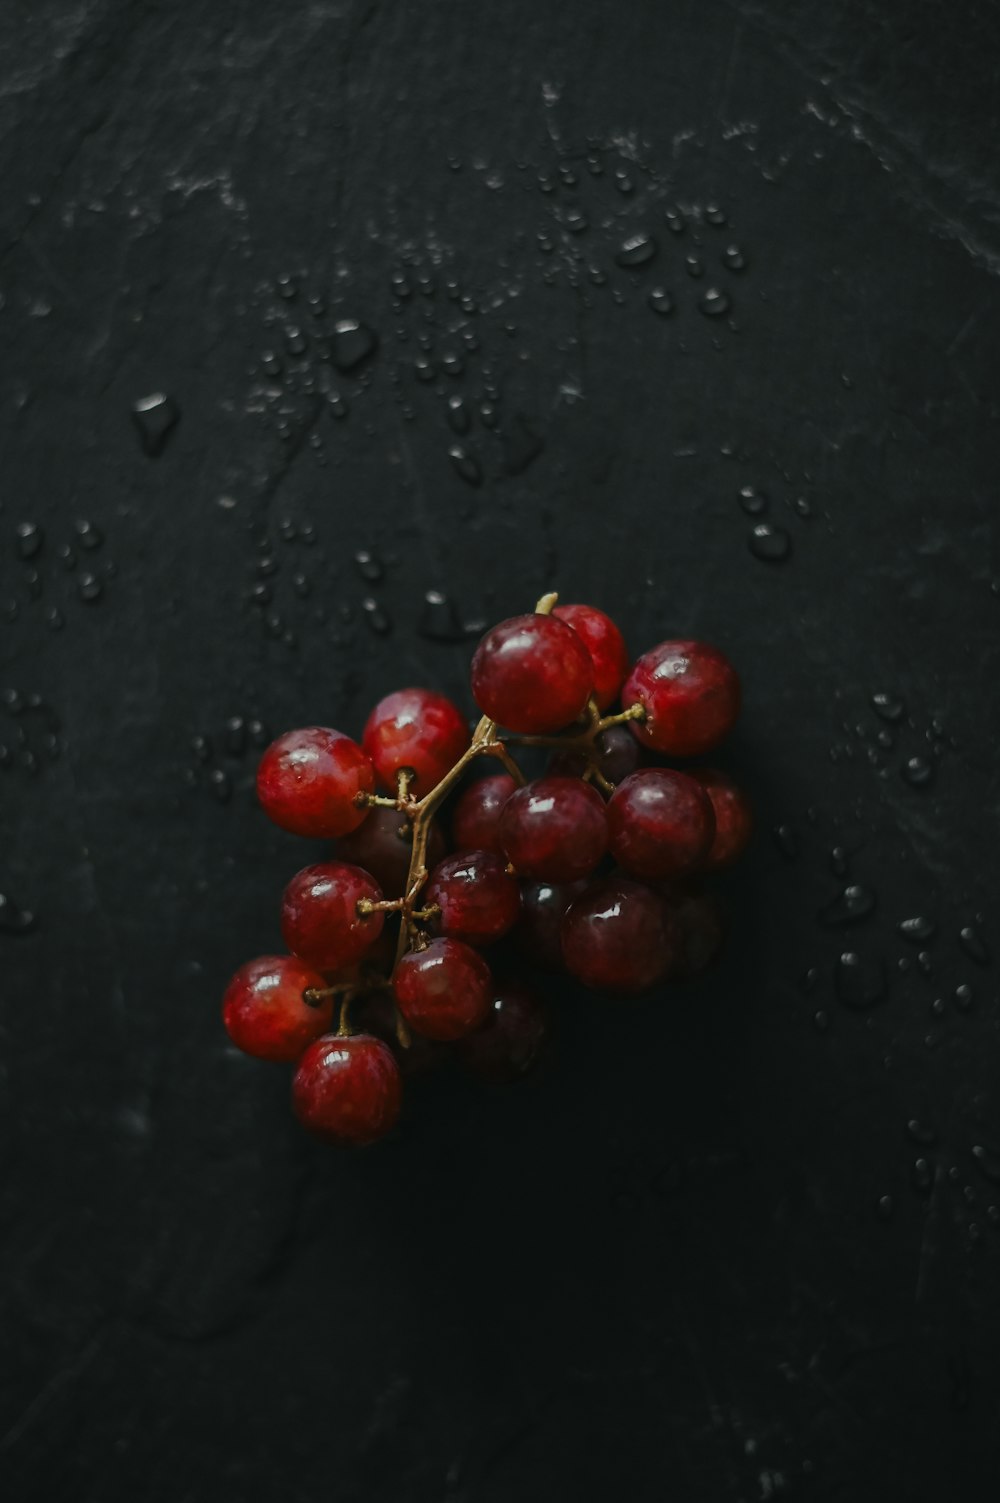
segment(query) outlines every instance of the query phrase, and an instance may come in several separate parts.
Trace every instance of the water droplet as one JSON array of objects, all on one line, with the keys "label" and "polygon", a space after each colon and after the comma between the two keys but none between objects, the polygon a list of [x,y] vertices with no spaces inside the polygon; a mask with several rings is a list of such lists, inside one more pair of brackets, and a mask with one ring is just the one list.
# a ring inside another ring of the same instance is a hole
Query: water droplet
[{"label": "water droplet", "polygon": [[421,614],[417,629],[420,635],[432,641],[453,643],[464,640],[466,633],[460,621],[455,605],[449,596],[437,590],[430,590],[425,593],[423,610]]},{"label": "water droplet", "polygon": [[436,367],[434,363],[425,356],[420,356],[414,362],[414,372],[418,380],[424,383],[429,383],[435,378],[436,372]]},{"label": "water droplet", "polygon": [[760,515],[767,509],[768,499],[765,493],[750,485],[745,485],[740,490],[738,494],[739,503],[744,512],[753,516]]},{"label": "water droplet", "polygon": [[837,993],[844,1006],[863,1011],[886,999],[888,988],[885,966],[880,957],[860,954],[852,951],[843,953],[835,964],[834,979]]},{"label": "water droplet", "polygon": [[36,556],[42,548],[44,540],[44,531],[38,523],[28,521],[17,524],[15,531],[17,554],[23,560],[28,560]]},{"label": "water droplet", "polygon": [[12,715],[19,715],[25,709],[25,697],[16,687],[4,690],[0,698],[4,708]]},{"label": "water droplet", "polygon": [[508,475],[518,475],[524,472],[544,448],[544,439],[533,431],[521,414],[514,414],[510,422],[505,424],[500,434],[503,454],[503,468]]},{"label": "water droplet", "polygon": [[786,530],[774,524],[766,523],[759,523],[751,529],[748,539],[748,546],[752,555],[760,561],[771,562],[781,562],[789,557],[792,547],[791,537]]},{"label": "water droplet", "polygon": [[309,577],[303,572],[299,571],[292,575],[292,582],[296,595],[303,600],[311,594],[311,583]]},{"label": "water droplet", "polygon": [[973,988],[967,983],[962,983],[955,988],[955,998],[959,1008],[963,1011],[968,1011],[972,1006],[974,999],[974,995]]},{"label": "water droplet", "polygon": [[791,825],[783,824],[774,828],[773,833],[774,839],[780,853],[787,859],[791,860],[796,858],[800,852],[800,844],[797,834]]},{"label": "water droplet", "polygon": [[232,795],[232,783],[228,773],[219,768],[213,768],[209,774],[209,787],[216,801],[222,804],[228,803]]},{"label": "water droplet", "polygon": [[65,617],[59,608],[55,607],[50,607],[46,613],[46,620],[47,624],[51,630],[61,630],[65,624]]},{"label": "water droplet", "polygon": [[727,268],[734,271],[741,271],[745,269],[747,264],[746,258],[742,250],[737,245],[731,244],[723,253],[721,260]]},{"label": "water droplet", "polygon": [[197,761],[205,763],[212,759],[212,744],[209,737],[201,733],[192,737],[191,748]]},{"label": "water droplet", "polygon": [[988,1180],[993,1183],[1000,1183],[1000,1155],[982,1144],[973,1146],[972,1154],[977,1166]]},{"label": "water droplet", "polygon": [[814,1024],[818,1031],[826,1033],[829,1030],[830,1024],[829,1014],[824,1010],[820,1009],[815,1012],[813,1020]]},{"label": "water droplet", "polygon": [[799,496],[793,502],[794,509],[799,516],[804,518],[812,515],[812,508],[808,499],[803,496]]},{"label": "water droplet", "polygon": [[930,1005],[930,1010],[933,1015],[938,1017],[943,1016],[946,1011],[946,1005],[943,998],[938,997],[933,1000]]},{"label": "water droplet", "polygon": [[915,1160],[911,1173],[911,1184],[916,1191],[921,1194],[926,1194],[932,1187],[934,1175],[931,1163],[924,1156]]},{"label": "water droplet", "polygon": [[615,257],[616,264],[623,269],[634,268],[647,264],[655,257],[657,250],[657,243],[654,237],[647,232],[636,232],[624,241]]},{"label": "water droplet", "polygon": [[799,979],[799,988],[803,995],[810,995],[816,988],[820,979],[820,972],[818,968],[814,967],[810,967]]},{"label": "water droplet", "polygon": [[180,418],[180,411],[171,398],[164,393],[155,393],[139,399],[132,405],[132,417],[138,431],[143,451],[150,457],[157,457],[162,454],[169,438]]},{"label": "water droplet", "polygon": [[464,363],[460,355],[452,350],[442,354],[441,363],[443,371],[448,375],[454,378],[460,376],[464,373]]},{"label": "water droplet", "polygon": [[392,629],[392,621],[385,609],[372,597],[367,597],[361,602],[364,619],[371,631],[378,635],[388,635]]},{"label": "water droplet", "polygon": [[0,892],[0,932],[13,935],[28,933],[34,927],[35,917],[32,912],[20,909],[13,899]]},{"label": "water droplet", "polygon": [[938,1140],[936,1132],[928,1125],[917,1119],[910,1119],[906,1125],[906,1131],[911,1140],[921,1146],[930,1147],[935,1146]]},{"label": "water droplet", "polygon": [[372,550],[363,549],[356,552],[354,556],[354,561],[363,580],[372,583],[377,583],[383,579],[385,571],[381,558]]},{"label": "water droplet", "polygon": [[928,951],[920,951],[917,958],[919,968],[924,975],[930,976],[932,972],[932,958]]},{"label": "water droplet", "polygon": [[917,915],[898,922],[897,928],[900,935],[910,943],[921,944],[930,939],[936,933],[936,925],[929,917]]},{"label": "water droplet", "polygon": [[470,485],[477,487],[481,485],[483,477],[478,458],[462,445],[453,445],[448,449],[449,456],[458,475]]},{"label": "water droplet", "polygon": [[273,554],[267,553],[257,560],[255,566],[255,571],[258,576],[265,578],[270,577],[277,573],[279,568],[278,562]]},{"label": "water droplet", "polygon": [[256,718],[250,718],[247,728],[251,744],[257,749],[265,747],[270,743],[271,733],[265,722]]},{"label": "water droplet", "polygon": [[471,425],[471,415],[467,404],[462,396],[456,394],[448,397],[448,407],[447,418],[449,426],[453,432],[461,436],[467,433]]},{"label": "water droplet", "polygon": [[704,294],[699,301],[698,306],[700,311],[707,316],[714,317],[725,315],[731,309],[731,301],[727,293],[723,290],[712,286]]},{"label": "water droplet", "polygon": [[845,847],[837,846],[830,851],[830,864],[833,874],[842,878],[847,876],[849,868],[849,860]]},{"label": "water droplet", "polygon": [[103,583],[97,576],[90,572],[86,572],[80,575],[78,582],[78,592],[81,599],[88,603],[93,603],[99,600],[103,594]]},{"label": "water droplet", "polygon": [[246,751],[247,733],[247,727],[244,717],[237,715],[228,718],[225,723],[224,743],[226,752],[231,756],[242,757]]},{"label": "water droplet", "polygon": [[685,222],[681,213],[676,208],[668,208],[665,212],[664,218],[668,228],[673,234],[682,234],[685,228]]},{"label": "water droplet", "polygon": [[647,301],[650,308],[660,316],[668,316],[674,311],[675,303],[669,292],[662,288],[655,288],[650,293]]},{"label": "water droplet", "polygon": [[933,778],[934,772],[933,764],[920,755],[909,758],[901,767],[901,775],[904,781],[916,788],[924,787],[930,784]]},{"label": "water droplet", "polygon": [[565,226],[570,233],[577,235],[585,233],[589,227],[589,221],[586,215],[579,206],[574,206],[568,209],[564,217]]},{"label": "water droplet", "polygon": [[876,910],[876,895],[871,889],[859,884],[850,884],[830,903],[821,910],[818,916],[824,926],[834,928],[847,927],[863,921]]},{"label": "water droplet", "polygon": [[871,704],[877,715],[886,722],[894,724],[902,720],[905,713],[905,704],[901,697],[886,692],[878,692],[871,695]]},{"label": "water droplet", "polygon": [[74,530],[80,546],[87,550],[93,550],[99,548],[103,542],[103,534],[93,523],[85,519],[78,519],[74,525]]},{"label": "water droplet", "polygon": [[963,949],[975,963],[981,966],[988,966],[990,962],[990,953],[987,945],[978,929],[972,925],[967,925],[960,930],[959,937]]},{"label": "water droplet", "polygon": [[886,1194],[880,1197],[878,1203],[878,1212],[881,1219],[886,1220],[890,1219],[893,1213],[893,1201],[891,1195]]},{"label": "water droplet", "polygon": [[307,348],[307,340],[301,329],[295,325],[289,325],[284,332],[285,345],[289,354],[296,356],[304,354]]},{"label": "water droplet", "polygon": [[376,350],[377,338],[373,331],[356,319],[344,319],[336,323],[331,344],[331,352],[333,363],[343,372],[352,371]]},{"label": "water droplet", "polygon": [[327,391],[326,401],[331,417],[339,421],[347,417],[350,411],[349,403],[341,394],[334,390]]}]

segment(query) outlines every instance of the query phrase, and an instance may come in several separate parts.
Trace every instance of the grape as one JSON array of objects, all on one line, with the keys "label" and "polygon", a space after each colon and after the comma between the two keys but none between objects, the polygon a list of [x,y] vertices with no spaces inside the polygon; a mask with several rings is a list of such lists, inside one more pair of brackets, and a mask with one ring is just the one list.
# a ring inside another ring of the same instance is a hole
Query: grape
[{"label": "grape", "polygon": [[732,865],[744,851],[752,832],[753,822],[752,810],[746,795],[732,779],[718,770],[698,768],[690,774],[704,788],[712,803],[715,816],[715,836],[701,867],[704,871],[712,871]]},{"label": "grape", "polygon": [[711,750],[731,731],[739,712],[741,695],[738,676],[726,657],[714,647],[702,642],[686,640],[663,642],[637,660],[622,690],[623,705],[641,704],[646,719],[630,721],[632,731],[641,744],[670,756],[694,756]]},{"label": "grape", "polygon": [[485,1025],[457,1043],[457,1052],[461,1063],[474,1074],[492,1083],[506,1083],[524,1074],[534,1063],[549,1031],[547,1011],[539,998],[526,988],[515,983],[509,983],[494,989],[491,1013]]},{"label": "grape", "polygon": [[629,670],[629,659],[625,642],[617,625],[604,613],[591,606],[572,604],[556,606],[552,614],[567,623],[582,639],[591,659],[593,672],[593,694],[599,708],[603,713],[616,700]]},{"label": "grape", "polygon": [[337,862],[329,862],[304,868],[291,879],[283,895],[281,918],[282,935],[290,951],[321,972],[336,972],[357,962],[379,937],[385,922],[382,911],[363,915],[356,912],[359,900],[382,901],[381,890],[369,874],[355,866]]},{"label": "grape", "polygon": [[[406,815],[395,809],[375,806],[358,830],[338,842],[336,853],[338,857],[369,872],[376,880],[385,896],[394,900],[405,893],[412,851],[412,823]],[[440,826],[435,822],[430,822],[426,862],[430,865],[435,864],[445,855],[446,845]]]},{"label": "grape", "polygon": [[505,859],[490,851],[470,851],[446,858],[432,873],[423,895],[424,906],[438,906],[442,912],[433,920],[436,931],[474,946],[492,944],[509,931],[517,920],[520,909],[520,892],[517,881],[507,872]]},{"label": "grape", "polygon": [[567,969],[587,987],[634,993],[648,988],[667,973],[676,952],[676,939],[666,902],[657,894],[639,882],[615,876],[594,884],[571,905],[562,923],[563,954]]},{"label": "grape", "polygon": [[555,617],[536,613],[515,617],[497,625],[483,637],[472,661],[472,690],[475,701],[485,715],[517,734],[551,734],[581,718],[593,688],[593,666],[584,642],[570,627]]},{"label": "grape", "polygon": [[468,747],[470,740],[468,725],[458,708],[446,696],[421,688],[407,688],[388,695],[375,706],[366,723],[362,742],[364,750],[371,759],[378,777],[387,788],[396,789],[398,771],[409,767],[414,773],[413,789],[422,795],[435,786],[451,769]]},{"label": "grape", "polygon": [[514,780],[507,772],[479,779],[465,788],[456,803],[451,822],[453,844],[460,850],[491,850],[499,854],[503,852],[499,840],[499,819],[504,805],[517,786]]},{"label": "grape", "polygon": [[[626,725],[614,725],[599,734],[594,741],[597,769],[609,783],[618,784],[639,767],[642,755],[639,745]],[[586,772],[590,760],[582,752],[560,752],[553,757],[548,769],[549,775],[579,777]]]},{"label": "grape", "polygon": [[594,870],[607,849],[608,835],[605,804],[594,788],[577,779],[546,776],[518,790],[508,800],[501,815],[500,834],[504,849],[520,876],[555,882],[568,882],[587,875]]},{"label": "grape", "polygon": [[292,833],[308,837],[332,839],[355,830],[365,819],[368,809],[355,803],[358,794],[370,794],[375,788],[375,773],[370,759],[355,742],[338,731],[320,726],[289,731],[271,744],[263,754],[257,773],[257,793],[261,806],[272,821]]},{"label": "grape", "polygon": [[401,1082],[399,1069],[391,1050],[379,1039],[361,1033],[347,1036],[328,1034],[312,1043],[302,1057],[294,1077],[292,1089],[293,1109],[300,1123],[315,1136],[338,1146],[364,1146],[386,1135],[396,1123],[401,1103]]},{"label": "grape", "polygon": [[560,971],[565,969],[561,940],[562,920],[569,906],[586,887],[586,881],[582,880],[561,884],[538,882],[525,882],[521,884],[521,917],[514,934],[515,939],[527,958],[546,969]]},{"label": "grape", "polygon": [[428,1038],[443,1041],[455,1040],[481,1026],[488,1019],[492,997],[492,977],[488,965],[474,949],[460,941],[446,937],[433,939],[423,950],[412,951],[403,956],[395,970],[393,988],[397,1006],[407,1023],[417,1032]]},{"label": "grape", "polygon": [[716,958],[722,946],[724,934],[721,912],[717,900],[708,893],[675,893],[670,894],[666,900],[674,925],[676,941],[675,953],[670,968],[670,979],[687,980],[707,969]]},{"label": "grape", "polygon": [[308,988],[324,988],[324,978],[294,957],[267,955],[246,963],[235,973],[226,990],[223,1001],[223,1020],[232,1042],[247,1054],[270,1061],[291,1062],[299,1058],[306,1046],[330,1027],[333,1004],[331,997],[323,998],[315,1005],[307,1004],[303,995]]},{"label": "grape", "polygon": [[711,798],[694,778],[674,770],[649,768],[633,773],[620,785],[606,807],[611,853],[622,868],[632,875],[650,879],[675,877],[698,868],[708,854],[715,834],[715,820]]}]

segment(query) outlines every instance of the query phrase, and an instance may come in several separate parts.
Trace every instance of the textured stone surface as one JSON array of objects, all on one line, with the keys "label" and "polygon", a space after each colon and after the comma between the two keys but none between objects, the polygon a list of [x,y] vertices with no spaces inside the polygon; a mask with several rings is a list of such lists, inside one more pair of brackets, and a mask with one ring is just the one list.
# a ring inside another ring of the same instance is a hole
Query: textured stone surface
[{"label": "textured stone surface", "polygon": [[[995,7],[739,0],[731,5],[234,3],[205,6],[10,0],[0,19],[0,891],[3,1342],[0,1477],[23,1503],[536,1500],[972,1498],[995,1471],[1000,1114],[995,966],[959,932],[973,924],[988,943],[997,872],[995,508],[1000,328],[996,70],[1000,25]],[[377,696],[413,680],[468,698],[462,626],[524,610],[547,587],[611,610],[636,652],[667,635],[706,634],[740,663],[748,706],[728,763],[754,791],[760,834],[727,891],[735,922],[723,966],[701,984],[616,1012],[589,999],[561,997],[559,1047],[546,1075],[505,1097],[433,1075],[410,1091],[404,1132],[378,1152],[333,1156],[305,1141],[287,1111],[287,1075],[227,1049],[217,1002],[236,964],[276,945],[280,888],[314,851],[268,826],[251,797],[257,735],[314,720],[357,733]],[[916,945],[896,925],[919,915],[937,927]]]}]

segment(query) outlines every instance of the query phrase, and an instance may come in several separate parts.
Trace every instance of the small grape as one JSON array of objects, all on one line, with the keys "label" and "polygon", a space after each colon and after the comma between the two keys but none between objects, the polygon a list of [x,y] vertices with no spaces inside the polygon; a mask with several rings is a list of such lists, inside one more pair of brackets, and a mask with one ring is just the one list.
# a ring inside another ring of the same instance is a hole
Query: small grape
[{"label": "small grape", "polygon": [[600,711],[606,711],[618,696],[629,670],[629,658],[624,639],[617,625],[604,613],[591,606],[572,604],[556,606],[552,614],[565,622],[581,637],[591,658],[593,671],[593,694]]},{"label": "small grape", "polygon": [[399,1011],[411,1027],[428,1038],[443,1041],[453,1041],[481,1026],[489,1016],[493,983],[489,967],[476,950],[458,940],[445,937],[433,939],[423,950],[410,951],[400,959],[393,978],[393,991]]},{"label": "small grape", "polygon": [[585,890],[586,881],[582,879],[573,882],[558,884],[543,882],[522,882],[521,887],[521,916],[514,932],[514,938],[527,959],[548,970],[565,971],[561,939],[562,920],[571,903]]},{"label": "small grape", "polygon": [[507,772],[478,779],[465,788],[456,803],[451,822],[453,844],[460,850],[489,850],[502,854],[502,848],[499,842],[499,821],[504,805],[517,786],[513,778]]},{"label": "small grape", "polygon": [[631,875],[649,879],[672,878],[697,869],[705,860],[715,835],[715,819],[711,800],[699,782],[686,774],[666,769],[649,768],[633,773],[620,784],[606,808],[611,852],[621,867]]},{"label": "small grape", "polygon": [[621,698],[624,705],[641,704],[646,718],[629,722],[639,743],[669,756],[694,756],[710,751],[731,731],[739,714],[741,695],[739,679],[728,659],[719,650],[703,642],[685,640],[663,642],[638,659],[624,685]]},{"label": "small grape", "polygon": [[564,917],[562,928],[563,955],[568,971],[588,987],[635,993],[649,987],[666,975],[675,956],[676,938],[666,903],[647,886],[627,878],[612,877],[596,883],[575,900]]},{"label": "small grape", "polygon": [[382,1137],[392,1129],[399,1115],[402,1091],[399,1068],[389,1047],[377,1038],[361,1033],[345,1036],[328,1034],[312,1043],[302,1057],[294,1077],[292,1089],[293,1110],[301,1124],[315,1136],[337,1146],[364,1146]]},{"label": "small grape", "polygon": [[307,1045],[330,1028],[333,1004],[329,996],[310,1006],[303,997],[308,988],[324,988],[324,978],[295,957],[269,955],[247,962],[233,976],[223,997],[223,1020],[231,1040],[241,1051],[258,1058],[278,1062],[295,1062]]},{"label": "small grape", "polygon": [[422,794],[434,787],[451,769],[470,745],[469,727],[459,709],[444,695],[421,688],[409,688],[392,693],[380,701],[371,712],[365,727],[362,744],[384,786],[395,790],[398,771],[408,767],[415,774],[413,785],[415,791]]},{"label": "small grape", "polygon": [[744,791],[727,775],[717,770],[700,768],[692,771],[691,776],[704,788],[712,803],[715,816],[715,836],[701,867],[704,871],[713,871],[732,865],[743,852],[751,836],[753,825],[752,809]]},{"label": "small grape", "polygon": [[[369,872],[376,880],[385,896],[392,899],[402,896],[405,892],[412,853],[412,821],[397,809],[379,807],[372,808],[361,828],[337,842],[336,853],[338,857]],[[435,864],[445,855],[446,845],[440,826],[432,821],[428,833],[427,861],[429,865]]]},{"label": "small grape", "polygon": [[508,983],[494,989],[491,1013],[484,1026],[460,1040],[457,1045],[458,1057],[465,1068],[490,1083],[503,1084],[518,1078],[528,1071],[535,1062],[549,1032],[548,1011],[539,998],[527,988],[515,983]]},{"label": "small grape", "polygon": [[[618,784],[638,768],[642,759],[642,750],[626,725],[612,725],[598,735],[593,742],[597,769],[609,783]],[[586,772],[590,760],[585,754],[578,752],[559,752],[552,759],[548,769],[549,775],[579,777]]]},{"label": "small grape", "polygon": [[471,851],[448,857],[435,868],[424,891],[423,901],[426,906],[438,906],[442,912],[432,920],[436,931],[474,946],[487,945],[503,937],[516,923],[520,910],[520,892],[517,881],[508,873],[504,859],[491,851]]},{"label": "small grape", "polygon": [[479,709],[493,720],[518,734],[550,734],[581,718],[593,688],[593,664],[584,642],[568,625],[554,616],[535,613],[512,618],[492,628],[481,640],[472,661],[472,692]]},{"label": "small grape", "polygon": [[361,826],[369,810],[355,803],[356,796],[374,792],[375,774],[370,758],[353,740],[332,728],[314,727],[288,731],[265,750],[257,771],[257,793],[261,805],[268,817],[282,828],[301,836],[330,839],[345,835]]},{"label": "small grape", "polygon": [[501,840],[511,862],[521,876],[554,882],[568,882],[587,875],[597,866],[607,849],[608,833],[606,809],[600,795],[589,785],[577,779],[546,776],[516,791],[505,804],[500,823]]},{"label": "small grape", "polygon": [[284,940],[291,952],[321,972],[336,972],[358,961],[378,939],[384,924],[384,913],[358,914],[357,903],[364,899],[374,902],[382,901],[382,892],[368,872],[347,863],[329,862],[304,868],[294,876],[285,889],[282,902],[281,927]]}]

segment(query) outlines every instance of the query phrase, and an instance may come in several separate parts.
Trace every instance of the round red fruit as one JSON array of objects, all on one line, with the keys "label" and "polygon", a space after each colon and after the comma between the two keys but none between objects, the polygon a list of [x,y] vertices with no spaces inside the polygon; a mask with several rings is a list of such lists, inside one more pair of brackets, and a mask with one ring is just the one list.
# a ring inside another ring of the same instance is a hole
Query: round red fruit
[{"label": "round red fruit", "polygon": [[472,660],[472,688],[474,699],[483,713],[504,727],[519,734],[550,734],[581,718],[593,689],[593,664],[583,640],[566,623],[553,616],[535,613],[514,617],[495,626],[482,639]]},{"label": "round red fruit", "polygon": [[702,642],[685,640],[663,642],[638,659],[623,687],[622,702],[626,707],[641,704],[646,718],[629,722],[640,743],[669,756],[692,756],[711,751],[732,729],[739,714],[741,695],[739,679],[729,660],[714,647]]},{"label": "round red fruit", "polygon": [[398,1118],[401,1101],[401,1076],[392,1052],[383,1042],[365,1033],[345,1036],[328,1034],[314,1042],[304,1054],[295,1073],[292,1090],[293,1109],[300,1123],[312,1134],[337,1146],[364,1146],[388,1134]]},{"label": "round red fruit", "polygon": [[304,999],[307,989],[325,987],[324,978],[294,956],[262,956],[243,965],[229,981],[223,1000],[223,1021],[232,1042],[244,1052],[255,1057],[276,1062],[292,1062],[299,1058],[305,1048],[330,1027],[333,1003],[330,997],[319,999],[314,1006]]},{"label": "round red fruit", "polygon": [[457,707],[444,695],[421,688],[407,688],[388,695],[377,704],[369,716],[363,735],[363,748],[373,762],[377,776],[386,787],[396,789],[398,772],[406,767],[415,773],[413,785],[417,793],[426,793],[447,774],[469,746],[470,738],[467,722]]},{"label": "round red fruit", "polygon": [[499,854],[502,850],[499,840],[499,821],[504,805],[517,786],[513,778],[507,772],[479,779],[468,786],[457,800],[452,818],[452,843],[460,850],[491,850]]},{"label": "round red fruit", "polygon": [[[618,784],[639,767],[642,755],[640,747],[626,725],[611,725],[594,739],[593,747],[597,755],[596,762],[597,769],[609,783]],[[562,752],[553,757],[548,769],[549,775],[581,777],[587,769],[589,760],[585,754],[578,752]]]},{"label": "round red fruit", "polygon": [[675,936],[666,903],[648,887],[626,878],[613,877],[593,885],[571,905],[564,919],[562,929],[563,954],[567,969],[587,987],[632,993],[645,990],[667,974],[675,954]]},{"label": "round red fruit", "polygon": [[[374,876],[386,898],[402,897],[406,887],[412,851],[412,822],[395,808],[374,807],[358,830],[337,843],[337,856]],[[439,825],[430,823],[428,840],[428,862],[434,864],[446,853],[445,841]]]},{"label": "round red fruit", "polygon": [[549,970],[560,971],[565,970],[561,940],[562,921],[568,908],[586,887],[584,879],[569,883],[525,882],[521,884],[521,916],[513,936],[527,959]]},{"label": "round red fruit", "polygon": [[491,972],[487,964],[474,949],[460,941],[448,938],[435,938],[422,950],[409,952],[401,958],[393,977],[393,990],[399,1011],[410,1026],[425,1037],[444,1042],[456,1040],[480,1027],[489,1016],[493,989]]},{"label": "round red fruit", "polygon": [[293,877],[283,895],[281,915],[282,935],[290,951],[321,972],[336,972],[357,962],[380,936],[384,922],[383,912],[358,913],[358,904],[363,900],[378,902],[382,900],[381,890],[369,874],[357,867],[339,862],[328,862],[304,868]]},{"label": "round red fruit", "polygon": [[461,1063],[474,1074],[491,1083],[503,1084],[523,1076],[535,1062],[549,1031],[547,1010],[539,998],[526,988],[514,982],[495,988],[489,1019],[483,1027],[459,1041],[457,1049]]},{"label": "round red fruit", "polygon": [[553,882],[568,882],[591,874],[606,852],[608,840],[607,816],[604,802],[594,788],[578,779],[546,776],[518,790],[508,800],[501,815],[500,832],[503,847],[520,876]]},{"label": "round red fruit", "polygon": [[370,794],[375,789],[375,773],[369,756],[350,738],[331,728],[315,727],[288,731],[265,750],[257,771],[257,794],[263,810],[274,823],[296,835],[330,840],[349,833],[362,824],[369,810],[355,801],[359,795]]},{"label": "round red fruit", "polygon": [[433,871],[422,898],[424,905],[440,907],[440,913],[433,920],[435,929],[442,934],[474,946],[487,945],[497,941],[513,927],[520,913],[520,890],[517,882],[508,872],[504,858],[491,851],[475,850],[446,858]]},{"label": "round red fruit", "polygon": [[702,865],[703,870],[712,871],[732,865],[744,851],[752,832],[753,818],[750,804],[745,793],[728,775],[715,769],[696,769],[691,774],[705,790],[712,803],[715,816],[715,836]]},{"label": "round red fruit", "polygon": [[711,847],[716,828],[712,802],[700,783],[687,774],[667,769],[650,768],[634,772],[621,783],[607,806],[610,850],[618,864],[631,875],[653,880],[679,876],[701,867]]},{"label": "round red fruit", "polygon": [[629,657],[622,633],[614,622],[600,610],[588,605],[572,604],[556,606],[552,614],[564,621],[582,638],[591,659],[593,671],[593,694],[599,709],[604,712],[616,699],[629,671]]}]

